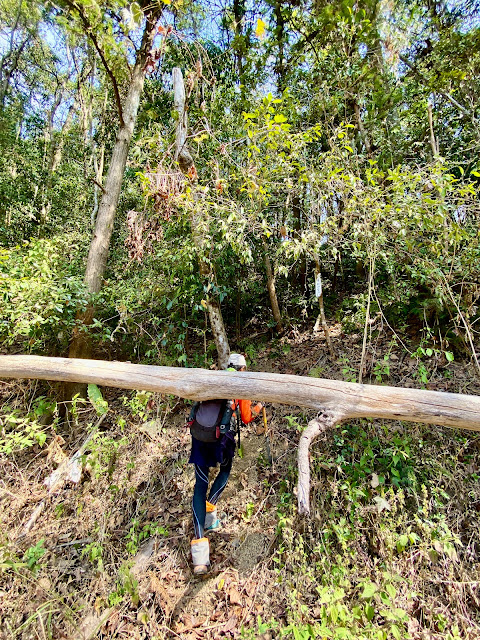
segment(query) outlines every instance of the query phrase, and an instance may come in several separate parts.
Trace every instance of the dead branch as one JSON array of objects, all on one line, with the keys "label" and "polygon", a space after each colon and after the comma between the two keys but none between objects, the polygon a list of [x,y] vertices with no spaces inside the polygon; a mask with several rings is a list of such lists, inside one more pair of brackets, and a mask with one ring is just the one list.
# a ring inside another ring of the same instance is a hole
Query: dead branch
[{"label": "dead branch", "polygon": [[81,466],[80,459],[89,443],[95,435],[107,414],[105,413],[100,417],[95,426],[81,446],[73,455],[65,461],[51,474],[46,479],[44,483],[48,488],[47,496],[39,503],[21,532],[18,537],[18,540],[26,536],[34,525],[43,511],[50,496],[61,489],[64,483],[69,480],[73,483],[79,483],[81,474]]},{"label": "dead branch", "polygon": [[332,412],[325,411],[309,422],[307,427],[301,436],[298,448],[298,478],[297,493],[298,511],[301,515],[310,513],[310,505],[309,501],[310,491],[310,446],[313,440],[328,429],[338,424],[339,420],[337,415]]}]

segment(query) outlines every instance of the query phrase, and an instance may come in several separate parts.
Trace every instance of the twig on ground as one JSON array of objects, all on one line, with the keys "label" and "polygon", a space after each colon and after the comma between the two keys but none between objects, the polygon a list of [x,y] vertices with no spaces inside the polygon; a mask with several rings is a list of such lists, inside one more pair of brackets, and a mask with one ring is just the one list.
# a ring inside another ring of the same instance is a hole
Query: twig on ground
[{"label": "twig on ground", "polygon": [[38,504],[30,518],[17,538],[19,540],[27,535],[36,522],[46,506],[48,498],[62,487],[65,481],[69,478],[74,482],[78,482],[80,479],[77,474],[77,468],[79,459],[83,454],[87,446],[98,430],[107,414],[105,412],[99,419],[89,435],[79,449],[69,458],[56,469],[44,482],[48,488],[47,496]]}]

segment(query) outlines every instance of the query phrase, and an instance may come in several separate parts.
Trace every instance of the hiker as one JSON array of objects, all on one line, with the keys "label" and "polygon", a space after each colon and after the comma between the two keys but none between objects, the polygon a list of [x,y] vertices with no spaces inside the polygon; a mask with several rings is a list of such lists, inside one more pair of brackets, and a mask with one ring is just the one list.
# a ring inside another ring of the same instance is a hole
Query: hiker
[{"label": "hiker", "polygon": [[[247,425],[263,410],[260,402],[253,407],[250,400],[211,400],[194,403],[187,423],[192,436],[192,448],[189,462],[195,465],[195,484],[192,502],[193,522],[195,537],[190,544],[195,575],[203,575],[209,570],[209,541],[204,535],[206,531],[211,531],[220,527],[216,505],[227,484],[235,451],[236,413],[240,412],[241,421]],[[238,371],[246,371],[246,360],[242,354],[231,353],[227,370]],[[220,464],[220,468],[207,497],[209,478],[209,469]]]}]

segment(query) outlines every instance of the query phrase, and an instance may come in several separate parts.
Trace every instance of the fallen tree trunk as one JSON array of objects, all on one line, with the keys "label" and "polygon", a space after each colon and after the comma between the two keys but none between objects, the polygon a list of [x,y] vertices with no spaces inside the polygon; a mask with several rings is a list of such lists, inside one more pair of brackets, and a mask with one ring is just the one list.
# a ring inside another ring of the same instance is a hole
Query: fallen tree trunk
[{"label": "fallen tree trunk", "polygon": [[234,372],[141,365],[118,362],[33,356],[0,356],[0,378],[37,379],[89,383],[127,389],[141,389],[176,395],[186,399],[205,400],[219,398],[261,398],[265,401],[312,408],[322,413],[309,426],[301,438],[298,457],[299,467],[298,502],[300,513],[309,513],[309,447],[312,440],[320,433],[346,420],[363,417],[409,421],[480,431],[480,397],[442,392],[348,383],[340,381],[261,372]]},{"label": "fallen tree trunk", "polygon": [[480,396],[475,396],[442,392],[350,383],[340,381],[271,373],[213,371],[201,369],[166,367],[94,360],[15,355],[11,356],[0,356],[0,378],[37,379],[87,383],[127,389],[139,389],[171,394],[187,399],[204,400],[224,397],[247,398],[258,398],[270,402],[307,407],[321,411],[331,409],[340,421],[361,417],[391,419],[461,428],[480,432]]}]

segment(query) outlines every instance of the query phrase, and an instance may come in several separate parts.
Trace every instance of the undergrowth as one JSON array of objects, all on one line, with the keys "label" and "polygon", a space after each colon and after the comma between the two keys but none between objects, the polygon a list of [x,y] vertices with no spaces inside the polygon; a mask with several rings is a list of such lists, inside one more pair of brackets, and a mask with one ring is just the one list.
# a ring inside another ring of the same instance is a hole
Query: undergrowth
[{"label": "undergrowth", "polygon": [[[0,611],[3,639],[74,638],[96,629],[90,638],[202,638],[376,640],[468,640],[480,637],[480,604],[478,593],[480,502],[480,438],[469,433],[397,422],[356,420],[330,431],[312,446],[311,515],[299,518],[296,505],[296,450],[299,434],[313,415],[294,408],[269,407],[271,431],[268,453],[263,435],[256,435],[254,427],[244,433],[245,457],[237,460],[221,506],[225,529],[212,538],[213,570],[205,583],[194,582],[189,557],[191,532],[190,505],[193,476],[188,465],[189,435],[182,427],[188,407],[176,398],[141,392],[90,393],[89,401],[75,400],[68,433],[47,390],[32,383],[16,383],[3,387],[0,485]],[[79,447],[93,428],[92,436],[82,456],[82,478],[78,484],[68,483],[49,498],[42,481]],[[371,366],[372,376],[395,376],[398,359],[393,358],[388,372],[382,354]],[[47,505],[33,528],[22,536],[26,522],[43,499]],[[315,375],[332,375],[312,354],[309,364]],[[156,542],[149,563],[139,568],[138,559],[152,541]],[[337,365],[340,378],[344,369],[357,360],[344,358]],[[291,359],[290,349],[277,349],[273,358]],[[99,414],[107,411],[101,426],[95,430]],[[444,371],[439,369],[438,381],[445,380]]]}]

